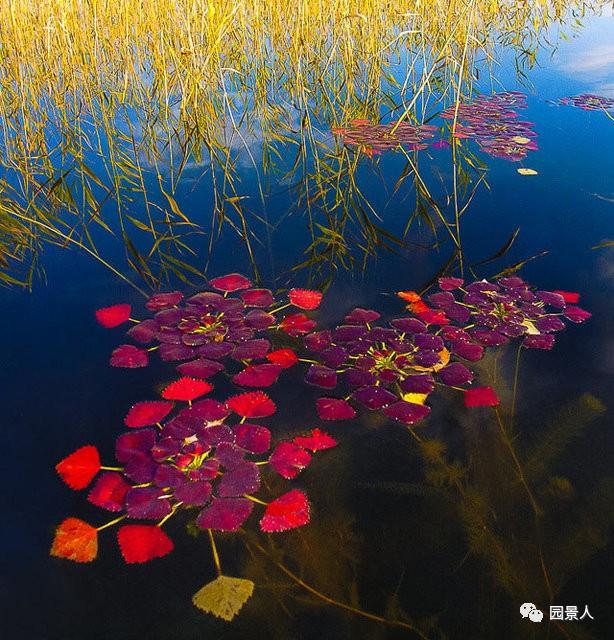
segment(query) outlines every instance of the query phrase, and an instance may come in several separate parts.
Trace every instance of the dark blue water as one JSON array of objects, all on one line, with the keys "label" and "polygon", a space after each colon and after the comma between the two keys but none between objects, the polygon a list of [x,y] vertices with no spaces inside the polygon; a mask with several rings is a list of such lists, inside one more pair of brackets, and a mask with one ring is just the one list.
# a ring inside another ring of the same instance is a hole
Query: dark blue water
[{"label": "dark blue water", "polygon": [[[445,442],[448,461],[468,464],[467,495],[462,500],[451,486],[432,481],[431,469],[405,428],[364,415],[352,423],[329,427],[342,446],[318,458],[295,483],[308,491],[313,506],[312,523],[304,529],[272,537],[270,553],[328,596],[384,617],[411,620],[428,638],[610,638],[613,625],[614,440],[610,430],[614,350],[611,303],[614,281],[613,247],[594,248],[614,235],[614,122],[603,113],[551,105],[551,100],[584,92],[614,96],[613,18],[590,19],[579,38],[543,55],[526,80],[517,79],[505,51],[497,78],[503,89],[527,92],[529,108],[521,115],[535,124],[539,146],[522,164],[539,172],[536,176],[519,176],[516,164],[481,154],[472,141],[466,147],[486,165],[486,174],[461,219],[462,268],[487,278],[530,258],[519,273],[540,288],[582,292],[582,306],[594,314],[587,323],[564,330],[552,352],[527,352],[521,362],[514,447],[527,458],[552,426],[570,427],[542,456],[546,469],[534,487],[548,514],[538,527],[493,425],[469,415],[454,401],[441,402],[421,434]],[[209,618],[193,607],[190,595],[215,576],[206,541],[186,534],[184,521],[168,527],[177,547],[171,555],[143,566],[124,566],[111,535],[102,536],[98,561],[87,565],[71,564],[48,555],[55,525],[69,515],[101,523],[99,511],[61,483],[53,469],[57,461],[83,444],[95,444],[108,461],[126,409],[174,376],[170,367],[158,364],[142,371],[110,369],[107,356],[121,341],[121,330],[105,331],[95,323],[93,310],[123,300],[142,310],[143,296],[79,249],[45,246],[41,256],[47,282],[37,281],[32,291],[0,289],[5,345],[0,378],[3,395],[3,516],[2,627],[6,638],[28,637],[36,640],[250,638],[397,638],[411,634],[329,606],[298,587],[255,547],[256,531],[219,537],[225,573],[255,580],[257,592],[232,624]],[[273,172],[265,176],[264,202],[253,206],[262,219],[252,219],[254,255],[251,261],[242,239],[226,227],[209,253],[206,216],[212,202],[210,184],[188,169],[175,195],[183,211],[197,218],[205,233],[191,240],[196,255],[188,260],[203,274],[191,286],[173,279],[164,287],[193,292],[209,277],[235,270],[253,276],[257,264],[262,284],[274,288],[329,285],[317,321],[327,327],[357,305],[395,315],[401,309],[392,292],[426,287],[452,257],[454,247],[437,219],[438,244],[427,224],[415,221],[404,241],[391,251],[380,245],[363,263],[361,226],[351,219],[345,229],[354,265],[324,260],[320,267],[299,267],[312,240],[304,204],[297,197],[298,187]],[[394,237],[401,237],[417,202],[412,180],[393,191],[407,161],[400,153],[361,158],[355,181],[382,218],[376,223]],[[271,391],[280,409],[270,428],[281,437],[314,425],[313,397],[296,369]],[[419,153],[420,174],[438,203],[452,192],[452,150],[430,150]],[[522,602],[534,602],[547,612],[549,605],[588,607],[595,620],[531,623],[517,612]],[[476,515],[483,507],[492,519],[495,538],[476,541]],[[114,264],[124,265],[124,244],[103,240],[104,257]],[[513,371],[512,351],[501,353],[501,386],[509,390]],[[255,173],[245,161],[242,188],[258,204]],[[550,601],[538,560],[540,547],[556,593]],[[499,259],[479,265],[504,247],[518,229],[516,240]],[[482,171],[471,173],[470,193]]]}]

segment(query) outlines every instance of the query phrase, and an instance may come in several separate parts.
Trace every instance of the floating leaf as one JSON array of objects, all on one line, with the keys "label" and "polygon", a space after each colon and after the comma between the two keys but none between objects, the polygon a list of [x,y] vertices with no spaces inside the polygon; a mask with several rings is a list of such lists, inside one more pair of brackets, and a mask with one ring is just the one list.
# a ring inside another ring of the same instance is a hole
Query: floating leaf
[{"label": "floating leaf", "polygon": [[271,306],[274,301],[272,293],[269,289],[251,289],[240,292],[240,296],[246,306],[265,308]]},{"label": "floating leaf", "polygon": [[292,314],[285,316],[278,326],[289,335],[295,337],[309,333],[316,326],[316,322],[308,318],[305,314],[299,313],[295,314]]},{"label": "floating leaf", "polygon": [[270,448],[271,433],[266,427],[259,425],[244,423],[233,426],[233,431],[235,435],[237,445],[242,448],[254,454],[260,454],[266,452]]},{"label": "floating leaf", "polygon": [[172,402],[162,401],[143,401],[133,405],[124,419],[125,425],[131,428],[137,428],[154,425],[164,419],[170,412],[174,406]]},{"label": "floating leaf", "polygon": [[278,474],[287,479],[293,479],[311,462],[311,455],[305,449],[290,442],[281,442],[276,447],[270,457],[269,462],[271,466]]},{"label": "floating leaf", "polygon": [[90,562],[96,558],[98,547],[98,534],[97,529],[80,519],[71,517],[64,520],[57,528],[50,552],[50,555],[67,559],[81,563]]},{"label": "floating leaf", "polygon": [[380,409],[394,402],[397,398],[395,395],[383,387],[379,386],[372,386],[368,387],[364,387],[355,391],[353,397],[359,402],[371,410]]},{"label": "floating leaf", "polygon": [[131,489],[127,492],[125,502],[126,512],[130,518],[156,520],[162,518],[170,513],[171,509],[170,502],[166,493],[162,489],[155,487],[139,487]]},{"label": "floating leaf", "polygon": [[414,424],[425,418],[430,412],[430,407],[424,404],[418,404],[406,401],[399,401],[384,408],[385,415],[406,424]]},{"label": "floating leaf", "polygon": [[342,399],[321,397],[316,400],[316,409],[319,417],[323,420],[345,420],[354,418],[356,416],[356,412],[352,406],[346,401]]},{"label": "floating leaf", "polygon": [[164,388],[161,394],[163,398],[168,400],[187,401],[192,401],[199,397],[208,393],[213,389],[212,385],[206,381],[185,376],[175,381]]},{"label": "floating leaf", "polygon": [[211,614],[226,621],[231,621],[238,613],[251,596],[255,586],[253,582],[247,579],[235,578],[221,575],[195,593],[192,599],[194,605],[203,611]]},{"label": "floating leaf", "polygon": [[214,360],[210,360],[205,358],[200,358],[198,359],[183,363],[177,366],[177,370],[183,375],[195,378],[206,379],[225,369],[224,365]]},{"label": "floating leaf", "polygon": [[233,467],[232,469],[225,472],[217,486],[217,493],[220,498],[238,497],[251,494],[257,492],[260,487],[260,474],[258,466],[254,462],[245,461]]},{"label": "floating leaf", "polygon": [[525,145],[530,143],[532,139],[522,136],[514,136],[510,139],[514,142],[518,144]]},{"label": "floating leaf", "polygon": [[232,380],[236,385],[251,387],[266,387],[270,386],[276,382],[283,368],[279,365],[266,363],[249,366],[244,370],[233,376]]},{"label": "floating leaf", "polygon": [[266,417],[274,414],[276,410],[276,406],[266,393],[259,391],[255,391],[233,396],[227,400],[226,405],[234,412],[243,417],[250,418],[257,418]]},{"label": "floating leaf", "polygon": [[116,472],[108,472],[102,474],[97,480],[88,494],[88,501],[97,506],[110,511],[117,512],[123,510],[126,493],[132,486],[126,482],[121,474]]},{"label": "floating leaf", "polygon": [[293,489],[267,505],[264,515],[260,521],[260,526],[263,532],[278,532],[303,526],[308,523],[310,518],[309,509],[309,504],[306,495],[299,490]]},{"label": "floating leaf", "polygon": [[250,280],[238,273],[234,273],[215,278],[209,281],[210,286],[215,289],[226,292],[232,292],[244,289],[247,289],[253,285]]},{"label": "floating leaf", "polygon": [[312,364],[309,368],[304,378],[306,383],[315,386],[326,389],[332,389],[336,387],[337,383],[337,376],[336,371],[325,366]]},{"label": "floating leaf", "polygon": [[299,308],[306,310],[311,310],[316,309],[320,305],[323,295],[321,292],[303,289],[291,289],[289,292],[290,303]]},{"label": "floating leaf", "polygon": [[172,541],[160,527],[149,525],[127,525],[120,528],[117,535],[121,553],[126,563],[130,564],[135,563],[144,563],[156,558],[162,557],[168,554],[173,550],[174,546]]},{"label": "floating leaf", "polygon": [[439,287],[444,291],[451,291],[457,289],[463,285],[464,281],[462,278],[450,277],[442,277],[438,279]]},{"label": "floating leaf", "polygon": [[131,312],[131,305],[127,304],[120,304],[99,309],[95,313],[96,319],[100,325],[106,328],[113,328],[118,326],[129,320]]},{"label": "floating leaf", "polygon": [[289,348],[283,348],[271,352],[266,355],[266,359],[273,363],[278,365],[283,368],[289,368],[295,365],[299,360],[294,351]]},{"label": "floating leaf", "polygon": [[211,504],[201,511],[196,520],[196,525],[202,529],[212,529],[222,531],[236,531],[245,521],[249,516],[253,508],[253,502],[245,498],[218,498],[212,500]]},{"label": "floating leaf", "polygon": [[133,345],[124,344],[119,346],[112,352],[110,360],[110,365],[115,367],[128,368],[137,368],[146,367],[148,364],[148,355],[146,351]]},{"label": "floating leaf", "polygon": [[521,167],[517,169],[517,172],[521,175],[530,176],[537,175],[538,173],[535,169]]},{"label": "floating leaf", "polygon": [[466,407],[493,406],[496,406],[500,404],[500,400],[494,390],[488,386],[484,387],[475,387],[464,391],[464,401]]},{"label": "floating leaf", "polygon": [[579,307],[575,306],[567,306],[563,313],[566,318],[575,323],[581,323],[591,317],[591,313]]},{"label": "floating leaf", "polygon": [[293,439],[293,443],[305,449],[313,451],[325,450],[336,446],[338,443],[333,437],[317,428],[311,431],[307,436],[298,436]]},{"label": "floating leaf", "polygon": [[92,445],[87,445],[78,449],[58,463],[55,468],[62,479],[69,487],[76,490],[85,488],[89,484],[100,469],[101,464],[99,454],[97,448]]},{"label": "floating leaf", "polygon": [[184,297],[182,293],[178,291],[173,292],[155,294],[145,304],[146,308],[152,311],[157,311],[173,307],[179,303]]},{"label": "floating leaf", "polygon": [[564,300],[567,303],[575,304],[579,302],[580,294],[576,292],[572,292],[557,290],[553,291],[553,293],[560,295]]}]

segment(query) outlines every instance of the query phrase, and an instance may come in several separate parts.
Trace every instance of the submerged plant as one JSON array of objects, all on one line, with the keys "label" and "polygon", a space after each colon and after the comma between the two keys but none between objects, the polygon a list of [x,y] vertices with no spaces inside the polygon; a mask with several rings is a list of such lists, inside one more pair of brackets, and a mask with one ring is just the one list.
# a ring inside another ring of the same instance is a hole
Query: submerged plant
[{"label": "submerged plant", "polygon": [[[297,359],[289,349],[271,351],[271,342],[260,336],[269,331],[280,330],[293,337],[303,335],[314,329],[316,323],[303,312],[313,310],[319,306],[322,296],[320,292],[303,289],[290,289],[288,303],[277,305],[270,289],[253,288],[250,280],[237,273],[211,279],[208,284],[215,291],[202,291],[185,300],[181,292],[160,293],[153,296],[146,302],[146,308],[154,313],[153,317],[140,321],[132,320],[130,305],[120,304],[97,310],[96,315],[99,324],[111,329],[131,320],[137,324],[126,332],[139,346],[124,344],[116,348],[111,355],[110,364],[117,367],[137,368],[149,365],[149,353],[158,349],[161,360],[169,362],[179,362],[177,369],[185,376],[206,379],[225,369],[224,361],[230,359],[244,364],[245,368],[232,378],[239,385],[250,387],[267,387],[275,382],[283,369],[292,366]],[[278,313],[292,306],[301,311],[278,317]]]},{"label": "submerged plant", "polygon": [[350,419],[356,415],[354,402],[373,410],[382,410],[386,416],[406,424],[414,424],[422,420],[431,412],[426,399],[439,386],[462,390],[466,407],[495,406],[500,402],[493,388],[486,386],[471,386],[476,375],[466,364],[480,360],[486,347],[499,346],[520,337],[524,348],[551,349],[554,343],[554,333],[565,328],[563,317],[573,322],[583,322],[591,315],[574,304],[579,298],[579,294],[562,291],[534,291],[519,277],[502,278],[494,283],[483,280],[465,285],[461,278],[439,278],[440,290],[424,299],[414,291],[398,292],[399,296],[407,302],[411,316],[393,319],[385,326],[375,325],[381,315],[374,310],[354,309],[336,329],[315,332],[304,336],[304,345],[318,357],[306,373],[305,380],[308,384],[329,390],[335,389],[341,380],[349,391],[346,397],[321,397],[315,402],[319,417],[326,420]]}]

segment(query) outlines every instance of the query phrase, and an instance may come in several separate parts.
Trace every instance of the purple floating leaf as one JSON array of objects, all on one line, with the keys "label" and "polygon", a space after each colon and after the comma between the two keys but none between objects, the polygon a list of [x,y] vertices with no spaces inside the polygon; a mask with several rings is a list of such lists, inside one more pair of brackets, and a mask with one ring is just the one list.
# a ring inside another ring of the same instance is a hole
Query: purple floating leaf
[{"label": "purple floating leaf", "polygon": [[435,382],[433,378],[430,374],[421,374],[419,375],[412,375],[408,376],[399,383],[401,390],[405,393],[412,393],[429,394],[435,389]]},{"label": "purple floating leaf", "polygon": [[260,309],[255,309],[246,314],[245,319],[245,323],[252,328],[258,331],[260,331],[268,328],[276,323],[276,317]]},{"label": "purple floating leaf", "polygon": [[209,398],[205,398],[196,402],[188,409],[184,410],[188,415],[196,417],[209,424],[222,421],[231,413],[225,404]]},{"label": "purple floating leaf", "polygon": [[561,309],[565,308],[566,304],[564,297],[561,295],[553,292],[547,291],[537,291],[535,295],[536,295],[538,299],[551,306]]},{"label": "purple floating leaf", "polygon": [[198,359],[178,365],[177,369],[182,375],[202,379],[206,379],[225,369],[224,366],[218,362],[204,358],[198,358]]},{"label": "purple floating leaf", "polygon": [[172,489],[179,486],[185,482],[185,477],[182,471],[174,467],[167,464],[161,464],[157,466],[153,480],[154,483],[157,487],[164,488],[168,487]]},{"label": "purple floating leaf", "polygon": [[157,467],[151,457],[143,453],[135,454],[125,463],[123,471],[125,476],[137,484],[148,483],[152,481]]},{"label": "purple floating leaf", "polygon": [[[235,440],[234,434],[230,427],[224,424],[214,424],[210,426],[205,426],[199,429],[198,432],[199,442],[208,446],[217,446],[223,443],[228,443],[232,444]],[[242,455],[240,457],[242,460]]]},{"label": "purple floating leaf", "polygon": [[413,355],[413,359],[415,364],[422,367],[429,368],[433,367],[441,363],[441,359],[438,352],[430,350],[420,350]]},{"label": "purple floating leaf", "polygon": [[371,324],[380,318],[381,314],[376,311],[360,308],[356,308],[344,318],[344,322],[350,325],[356,324],[363,325]]},{"label": "purple floating leaf", "polygon": [[218,460],[214,458],[211,458],[204,461],[199,468],[189,470],[188,473],[189,480],[210,480],[215,478],[218,474],[220,464]]},{"label": "purple floating leaf", "polygon": [[319,352],[329,347],[332,342],[332,336],[330,330],[325,330],[323,331],[315,332],[304,336],[303,340],[306,348],[313,352]]},{"label": "purple floating leaf", "polygon": [[166,329],[175,329],[184,316],[184,311],[181,309],[168,309],[156,313],[154,317],[160,326],[162,331]]},{"label": "purple floating leaf", "polygon": [[160,359],[166,362],[169,362],[185,360],[192,358],[196,355],[195,348],[180,344],[168,344],[164,343],[160,345],[159,352]]},{"label": "purple floating leaf", "polygon": [[478,327],[472,330],[471,334],[477,341],[486,346],[499,346],[508,342],[507,337],[502,334],[492,330]]},{"label": "purple floating leaf", "polygon": [[313,364],[309,368],[304,378],[305,382],[311,385],[327,389],[335,388],[337,384],[337,375],[335,371],[327,367]]},{"label": "purple floating leaf", "polygon": [[444,310],[446,314],[450,319],[460,323],[464,323],[468,321],[471,315],[470,310],[466,307],[456,302],[447,306],[446,306]]},{"label": "purple floating leaf", "polygon": [[217,493],[219,497],[238,497],[247,494],[255,493],[260,487],[260,473],[258,467],[255,463],[245,461],[225,473],[217,486]]},{"label": "purple floating leaf", "polygon": [[353,396],[356,400],[371,410],[380,409],[396,401],[397,397],[385,388],[378,386],[373,386],[369,387],[364,387],[353,392]]},{"label": "purple floating leaf", "polygon": [[555,316],[545,316],[540,318],[535,321],[535,326],[540,332],[544,333],[548,333],[558,331],[565,329],[565,324],[559,317]]},{"label": "purple floating leaf", "polygon": [[591,317],[591,313],[579,307],[571,305],[573,306],[568,306],[563,313],[566,318],[575,323],[581,323]]},{"label": "purple floating leaf", "polygon": [[366,327],[359,325],[342,325],[333,330],[333,335],[335,342],[341,343],[352,342],[358,340],[366,335],[368,331]]},{"label": "purple floating leaf", "polygon": [[187,302],[188,302],[192,305],[200,307],[200,308],[211,307],[215,308],[218,303],[224,300],[222,295],[217,293],[205,291],[206,292],[201,292],[189,298]]},{"label": "purple floating leaf", "polygon": [[196,520],[196,525],[203,529],[209,529],[221,531],[236,531],[247,519],[251,513],[253,508],[253,503],[249,500],[245,498],[214,498],[209,506],[202,510]]},{"label": "purple floating leaf", "polygon": [[121,463],[125,463],[132,457],[139,454],[148,453],[154,445],[156,441],[156,431],[153,429],[141,429],[143,430],[134,431],[122,434],[116,438],[115,458]]},{"label": "purple floating leaf", "polygon": [[391,325],[398,330],[403,332],[412,334],[417,333],[423,333],[427,331],[427,328],[425,324],[419,320],[414,318],[399,318],[391,321]]},{"label": "purple floating leaf", "polygon": [[519,337],[527,332],[527,326],[518,323],[512,322],[505,322],[498,327],[498,331],[504,335],[511,338],[515,338]]},{"label": "purple floating leaf", "polygon": [[400,401],[386,407],[384,410],[384,414],[391,418],[392,418],[405,424],[414,424],[424,419],[430,412],[430,408],[426,405],[412,403],[404,401]]},{"label": "purple floating leaf", "polygon": [[211,496],[212,490],[211,484],[205,480],[199,480],[195,481],[184,482],[174,490],[174,498],[179,502],[181,502],[188,506],[202,506],[206,504]]},{"label": "purple floating leaf", "polygon": [[436,351],[441,351],[444,347],[444,343],[441,337],[427,333],[415,335],[414,339],[413,341],[416,347],[429,350]]},{"label": "purple floating leaf", "polygon": [[453,340],[450,344],[451,349],[454,354],[471,362],[475,362],[481,359],[485,348],[479,344],[462,340]]},{"label": "purple floating leaf", "polygon": [[345,372],[344,379],[347,385],[351,388],[370,386],[374,385],[377,380],[376,376],[372,373],[370,371],[352,368]]},{"label": "purple floating leaf", "polygon": [[555,337],[551,334],[537,334],[533,335],[528,335],[523,339],[522,345],[527,348],[549,350],[553,347],[555,341]]},{"label": "purple floating leaf", "polygon": [[270,448],[271,434],[268,428],[258,425],[247,423],[233,425],[233,430],[237,445],[251,453],[257,454],[261,454],[265,452]]},{"label": "purple floating leaf", "polygon": [[129,490],[126,495],[125,502],[126,512],[129,517],[139,519],[157,520],[162,518],[170,513],[171,507],[167,494],[159,488],[155,487],[143,487]]},{"label": "purple floating leaf", "polygon": [[474,377],[471,371],[461,363],[455,362],[443,367],[438,373],[439,379],[445,384],[449,386],[458,386],[466,384],[472,381]]},{"label": "purple floating leaf", "polygon": [[157,322],[153,319],[147,319],[137,324],[128,330],[127,333],[134,341],[140,344],[147,344],[151,343],[157,334],[160,328]]},{"label": "purple floating leaf", "polygon": [[342,399],[321,397],[316,400],[316,408],[319,418],[323,420],[345,420],[354,418],[356,416],[356,412],[348,402]]},{"label": "purple floating leaf", "polygon": [[235,350],[232,354],[232,358],[238,361],[264,358],[270,349],[270,342],[265,339],[255,339],[243,343],[236,346]]},{"label": "purple floating leaf", "polygon": [[339,346],[332,346],[321,352],[320,357],[323,363],[327,366],[335,369],[345,363],[349,353],[343,348]]},{"label": "purple floating leaf", "polygon": [[227,470],[233,469],[244,461],[245,451],[242,449],[229,442],[221,442],[216,449],[215,455],[220,464]]},{"label": "purple floating leaf", "polygon": [[213,342],[201,346],[197,348],[198,355],[199,355],[205,358],[215,360],[221,360],[230,354],[234,350],[234,345],[227,342]]},{"label": "purple floating leaf", "polygon": [[443,292],[438,292],[431,295],[428,298],[429,303],[434,307],[440,309],[445,309],[452,304],[456,302],[454,295],[446,291],[441,291]]},{"label": "purple floating leaf", "polygon": [[151,449],[151,456],[156,462],[160,462],[177,454],[180,448],[180,444],[177,439],[170,437],[164,437],[159,439]]}]

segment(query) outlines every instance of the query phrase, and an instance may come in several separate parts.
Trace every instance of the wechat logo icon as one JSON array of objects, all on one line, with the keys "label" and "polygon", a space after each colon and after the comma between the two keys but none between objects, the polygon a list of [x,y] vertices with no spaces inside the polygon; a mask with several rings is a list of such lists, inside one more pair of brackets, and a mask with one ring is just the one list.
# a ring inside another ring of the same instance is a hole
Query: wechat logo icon
[{"label": "wechat logo icon", "polygon": [[523,618],[529,618],[533,622],[541,622],[543,619],[543,612],[536,608],[535,604],[531,603],[523,603],[520,608],[520,613]]}]

